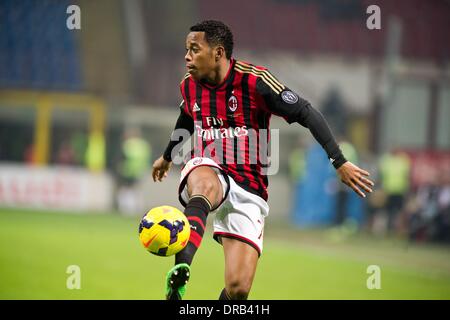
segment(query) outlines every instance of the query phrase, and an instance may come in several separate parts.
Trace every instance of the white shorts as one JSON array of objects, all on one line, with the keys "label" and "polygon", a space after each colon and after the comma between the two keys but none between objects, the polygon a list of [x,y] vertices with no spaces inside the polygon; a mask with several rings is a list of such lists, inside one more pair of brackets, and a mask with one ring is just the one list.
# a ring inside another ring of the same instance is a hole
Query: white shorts
[{"label": "white shorts", "polygon": [[179,200],[184,207],[189,200],[186,184],[188,176],[193,169],[200,166],[211,166],[217,173],[222,185],[224,197],[222,202],[210,213],[215,213],[213,224],[214,230],[213,238],[221,244],[221,237],[233,238],[244,242],[256,249],[260,256],[263,248],[263,239],[264,221],[269,212],[269,208],[267,202],[260,197],[247,191],[235,183],[234,179],[228,176],[217,163],[208,158],[201,158],[197,157],[192,159],[186,164],[181,173],[179,192]]}]

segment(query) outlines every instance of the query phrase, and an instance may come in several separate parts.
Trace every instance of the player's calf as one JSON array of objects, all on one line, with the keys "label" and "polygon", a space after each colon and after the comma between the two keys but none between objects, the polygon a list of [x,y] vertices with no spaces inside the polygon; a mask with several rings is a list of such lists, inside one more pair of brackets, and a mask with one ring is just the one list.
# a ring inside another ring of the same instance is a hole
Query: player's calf
[{"label": "player's calf", "polygon": [[207,216],[211,209],[211,205],[205,197],[201,195],[193,195],[190,199],[186,207],[184,212],[190,224],[190,229],[191,227],[189,242],[183,250],[176,254],[175,261],[176,264],[185,263],[189,265],[191,264],[194,256],[201,243],[205,230],[206,226]]},{"label": "player's calf", "polygon": [[214,170],[206,166],[195,168],[188,177],[187,184],[188,194],[190,198],[185,208],[184,212],[190,224],[191,230],[189,241],[186,247],[176,255],[176,264],[183,263],[191,264],[194,256],[201,243],[205,230],[208,213],[219,204],[222,199],[222,186]]}]

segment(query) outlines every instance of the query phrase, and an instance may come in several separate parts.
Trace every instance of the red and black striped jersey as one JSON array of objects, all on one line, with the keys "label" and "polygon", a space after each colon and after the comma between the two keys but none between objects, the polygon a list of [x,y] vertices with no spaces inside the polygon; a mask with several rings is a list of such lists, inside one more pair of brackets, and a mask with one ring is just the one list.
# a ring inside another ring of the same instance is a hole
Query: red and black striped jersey
[{"label": "red and black striped jersey", "polygon": [[[231,59],[228,72],[223,82],[214,87],[192,78],[188,73],[180,84],[183,101],[181,105],[181,114],[176,127],[186,127],[194,137],[194,147],[191,156],[195,157],[199,156],[212,158],[239,185],[246,190],[258,195],[267,200],[267,193],[268,181],[264,168],[268,165],[267,146],[270,138],[269,129],[270,119],[272,114],[283,117],[288,123],[297,122],[310,129],[313,135],[324,148],[335,166],[341,165],[345,160],[325,121],[319,112],[312,108],[310,104],[277,80],[266,68]],[[167,149],[163,157],[167,160],[171,160],[172,142]]]}]

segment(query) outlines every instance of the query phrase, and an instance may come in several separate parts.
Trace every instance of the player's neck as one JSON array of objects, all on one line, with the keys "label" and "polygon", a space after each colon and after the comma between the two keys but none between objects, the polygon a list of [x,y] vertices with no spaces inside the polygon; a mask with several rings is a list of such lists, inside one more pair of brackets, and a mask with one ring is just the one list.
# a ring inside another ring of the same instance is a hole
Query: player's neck
[{"label": "player's neck", "polygon": [[217,69],[212,72],[209,77],[207,77],[204,81],[210,85],[214,86],[222,83],[226,77],[228,73],[231,64],[231,60],[226,59],[220,63],[217,68]]}]

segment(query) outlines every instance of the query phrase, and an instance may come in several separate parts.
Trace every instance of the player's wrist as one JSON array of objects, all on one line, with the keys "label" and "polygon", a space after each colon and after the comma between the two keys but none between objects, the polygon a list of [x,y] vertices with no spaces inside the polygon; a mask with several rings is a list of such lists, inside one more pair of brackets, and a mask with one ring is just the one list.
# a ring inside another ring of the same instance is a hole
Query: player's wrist
[{"label": "player's wrist", "polygon": [[165,152],[162,157],[165,161],[170,163],[171,162],[172,162],[171,156],[170,152]]},{"label": "player's wrist", "polygon": [[335,161],[332,161],[332,164],[336,170],[340,168],[343,164],[347,162],[347,160],[342,154],[340,155],[333,160]]}]

